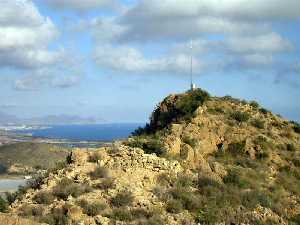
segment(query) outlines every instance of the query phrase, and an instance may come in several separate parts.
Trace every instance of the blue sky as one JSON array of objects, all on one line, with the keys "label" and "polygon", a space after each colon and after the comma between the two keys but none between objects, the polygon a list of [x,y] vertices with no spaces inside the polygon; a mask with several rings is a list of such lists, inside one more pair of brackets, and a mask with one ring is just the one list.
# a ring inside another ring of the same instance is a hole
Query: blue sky
[{"label": "blue sky", "polygon": [[104,122],[146,122],[156,104],[169,94],[183,92],[189,88],[189,43],[193,38],[194,46],[194,60],[195,82],[197,86],[207,90],[213,95],[221,96],[228,95],[249,100],[256,100],[266,107],[292,120],[300,120],[300,56],[299,52],[300,36],[300,2],[296,0],[252,0],[152,0],[128,1],[96,0],[1,0],[0,8],[0,111],[20,117],[30,117],[65,114],[92,117]]}]

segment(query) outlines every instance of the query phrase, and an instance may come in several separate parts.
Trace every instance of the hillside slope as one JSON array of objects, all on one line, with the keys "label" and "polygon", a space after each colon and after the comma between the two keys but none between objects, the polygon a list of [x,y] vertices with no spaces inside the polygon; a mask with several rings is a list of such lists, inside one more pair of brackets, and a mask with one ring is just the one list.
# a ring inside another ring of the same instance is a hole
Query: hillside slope
[{"label": "hillside slope", "polygon": [[255,102],[247,102],[227,97],[222,98],[212,97],[203,90],[198,90],[168,97],[154,109],[149,125],[136,131],[133,136],[122,143],[116,143],[112,146],[95,150],[73,150],[67,161],[66,167],[54,170],[18,195],[10,207],[9,213],[52,225],[61,224],[172,224],[239,225],[300,224],[300,127],[298,123],[288,121],[262,108]]},{"label": "hillside slope", "polygon": [[24,174],[34,172],[35,169],[49,169],[55,167],[56,163],[60,161],[64,161],[64,160],[68,154],[68,151],[60,147],[55,146],[50,144],[36,143],[18,143],[14,144],[5,145],[0,147],[0,167],[3,168],[2,173],[7,173],[5,172],[11,173]]}]

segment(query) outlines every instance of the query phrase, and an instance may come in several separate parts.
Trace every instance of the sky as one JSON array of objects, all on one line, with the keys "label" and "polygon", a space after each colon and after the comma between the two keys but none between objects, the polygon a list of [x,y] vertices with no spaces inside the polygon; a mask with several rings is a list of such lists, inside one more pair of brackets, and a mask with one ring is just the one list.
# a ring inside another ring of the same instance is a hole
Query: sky
[{"label": "sky", "polygon": [[[238,98],[257,101],[266,108],[291,120],[300,121],[300,0],[166,0],[6,0],[0,0],[0,111],[9,114],[24,118],[52,115],[72,115],[95,118],[101,122],[146,122],[155,106],[167,95],[186,91],[189,87],[190,55],[193,55],[194,82],[197,86],[206,90],[216,96],[230,95]],[[193,39],[193,51],[189,46]]]}]

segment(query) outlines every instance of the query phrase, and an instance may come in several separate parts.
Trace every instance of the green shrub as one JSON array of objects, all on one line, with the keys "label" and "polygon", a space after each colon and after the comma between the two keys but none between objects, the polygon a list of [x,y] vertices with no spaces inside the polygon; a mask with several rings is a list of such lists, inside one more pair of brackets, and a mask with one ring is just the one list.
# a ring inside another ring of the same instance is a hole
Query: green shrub
[{"label": "green shrub", "polygon": [[184,116],[192,116],[192,115],[197,108],[202,105],[203,105],[204,102],[209,100],[210,99],[210,95],[206,91],[199,89],[195,89],[197,90],[190,91],[177,102],[176,103],[176,108],[178,109],[179,113],[183,115]]},{"label": "green shrub", "polygon": [[229,153],[233,154],[238,155],[244,154],[245,150],[246,143],[245,141],[241,141],[239,142],[235,142],[231,143],[228,145],[228,149]]},{"label": "green shrub", "polygon": [[134,199],[134,198],[131,192],[125,191],[118,193],[116,196],[111,199],[111,204],[116,207],[121,207],[131,205]]},{"label": "green shrub", "polygon": [[20,215],[26,217],[33,217],[31,216],[35,217],[42,216],[43,212],[44,211],[42,207],[29,205],[23,205],[20,209]]},{"label": "green shrub", "polygon": [[261,150],[256,152],[255,155],[256,159],[260,159],[261,160],[269,158],[269,154],[270,155],[268,151],[264,149]]},{"label": "green shrub", "polygon": [[300,134],[300,124],[299,123],[294,121],[289,121],[293,124],[293,128],[296,133]]},{"label": "green shrub", "polygon": [[7,201],[9,205],[13,203],[17,198],[17,192],[12,193],[10,192],[5,192],[5,196],[6,200]]},{"label": "green shrub", "polygon": [[254,143],[260,146],[261,148],[261,152],[266,152],[266,154],[269,150],[273,150],[276,146],[269,140],[264,136],[261,136],[261,135],[257,137],[254,141]]},{"label": "green shrub", "polygon": [[97,202],[90,203],[85,200],[81,200],[78,202],[78,206],[79,204],[83,210],[83,212],[89,216],[93,216],[93,217],[100,214],[103,210],[107,207],[105,203],[101,202]]},{"label": "green shrub", "polygon": [[68,216],[67,216],[70,206],[66,204],[61,208],[53,208],[51,211],[51,213],[45,216],[43,216],[40,220],[40,222],[46,223],[52,225],[67,225],[69,224],[68,220]]},{"label": "green shrub", "polygon": [[186,136],[184,136],[182,140],[183,142],[189,145],[193,148],[195,148],[197,144],[197,140],[193,138]]},{"label": "green shrub", "polygon": [[138,127],[134,132],[133,131],[131,135],[134,136],[139,136],[147,134],[150,134],[152,132],[151,129],[150,125],[148,123],[144,126],[146,127]]},{"label": "green shrub", "polygon": [[97,163],[100,159],[101,161],[101,155],[100,154],[96,152],[96,153],[91,154],[88,159],[89,162]]},{"label": "green shrub", "polygon": [[31,179],[27,181],[26,186],[27,189],[31,188],[35,190],[40,189],[42,184],[44,184],[44,176],[40,175],[37,175],[35,176]]},{"label": "green shrub", "polygon": [[227,184],[231,184],[236,186],[240,188],[243,188],[247,186],[247,182],[246,182],[241,178],[240,174],[237,169],[233,169],[229,170],[227,175],[223,178],[224,183]]},{"label": "green shrub", "polygon": [[259,109],[261,113],[266,114],[270,113],[270,111],[264,108],[261,108]]},{"label": "green shrub", "polygon": [[225,113],[225,110],[224,109],[219,107],[214,107],[216,108],[209,108],[207,111],[212,114],[216,115],[221,113]]},{"label": "green shrub", "polygon": [[162,144],[159,139],[149,139],[151,140],[147,142],[146,142],[144,147],[143,145],[143,149],[146,154],[150,154],[154,153],[159,156],[163,155],[164,153],[165,155],[165,150],[163,148]]},{"label": "green shrub", "polygon": [[39,204],[51,204],[54,200],[54,195],[53,197],[52,193],[45,191],[41,192],[39,192],[34,196],[33,200],[37,202]]},{"label": "green shrub", "polygon": [[286,149],[289,151],[293,151],[292,152],[296,151],[296,148],[294,144],[290,143],[289,143],[286,145]]},{"label": "green shrub", "polygon": [[259,103],[256,102],[256,101],[252,101],[248,104],[251,104],[249,105],[256,109],[259,108]]},{"label": "green shrub", "polygon": [[115,220],[124,221],[132,221],[133,219],[133,215],[132,217],[131,211],[125,208],[114,208],[112,212],[109,216],[111,218]]},{"label": "green shrub", "polygon": [[174,182],[176,182],[176,180],[174,176],[173,176],[169,173],[163,173],[159,175],[158,174],[157,180],[160,185],[167,186],[173,185]]},{"label": "green shrub", "polygon": [[116,185],[114,179],[110,178],[107,178],[105,179],[100,183],[95,186],[98,188],[104,190],[112,189],[115,188]]},{"label": "green shrub", "polygon": [[93,171],[89,173],[91,174],[88,174],[92,177],[91,178],[95,180],[95,179],[104,178],[108,178],[109,176],[109,172],[107,168],[103,167],[98,167]]},{"label": "green shrub", "polygon": [[299,167],[300,169],[300,158],[296,158],[292,160],[293,163],[295,167]]},{"label": "green shrub", "polygon": [[291,218],[291,221],[295,223],[295,225],[297,224],[298,225],[300,224],[300,213],[299,213],[295,215]]},{"label": "green shrub", "polygon": [[198,188],[201,189],[208,186],[215,187],[219,188],[221,186],[220,183],[213,179],[207,176],[202,176],[198,178]]},{"label": "green shrub", "polygon": [[244,193],[243,192],[242,199],[242,204],[247,208],[252,209],[256,207],[259,203],[261,206],[270,208],[272,203],[272,201],[268,195],[264,193],[258,191],[258,190],[254,190],[252,191],[248,191]]},{"label": "green shrub", "polygon": [[166,108],[162,110],[158,107],[152,114],[151,118],[151,122],[149,128],[151,131],[151,133],[155,133],[157,131],[167,127],[171,122],[185,120],[189,120],[193,115],[194,111],[206,101],[210,100],[210,95],[206,91],[199,89],[195,89],[197,90],[190,91],[180,96],[175,100],[175,104],[171,104],[164,101]]},{"label": "green shrub", "polygon": [[5,192],[5,197],[9,205],[16,201],[17,199],[19,200],[21,196],[22,196],[26,193],[29,188],[28,186],[19,186],[17,191],[12,193],[8,192]]},{"label": "green shrub", "polygon": [[179,175],[176,181],[176,187],[180,187],[187,188],[191,186],[193,186],[193,180],[189,175],[185,174],[184,175],[183,173]]},{"label": "green shrub", "polygon": [[197,210],[200,206],[201,201],[200,200],[197,195],[196,195],[192,192],[186,189],[186,188],[177,187],[172,189],[171,189],[168,194],[172,196],[172,198],[179,201],[184,209],[191,211]]},{"label": "green shrub", "polygon": [[172,199],[168,201],[166,207],[167,212],[174,213],[179,213],[183,211],[183,206],[181,202],[181,201],[174,199]]},{"label": "green shrub", "polygon": [[146,154],[150,154],[154,153],[159,156],[163,156],[161,155],[165,154],[165,150],[164,150],[161,142],[158,137],[152,136],[143,136],[139,137],[134,137],[127,145],[133,148],[139,148],[143,149]]},{"label": "green shrub", "polygon": [[85,184],[78,184],[71,180],[67,178],[63,178],[53,189],[53,195],[64,200],[67,200],[68,196],[78,197],[79,196],[83,194],[91,191],[91,187]]},{"label": "green shrub", "polygon": [[239,111],[235,111],[237,112],[233,112],[231,115],[231,118],[239,122],[246,122],[250,119],[250,115],[248,113]]},{"label": "green shrub", "polygon": [[8,207],[8,205],[6,201],[0,196],[0,212],[6,212]]},{"label": "green shrub", "polygon": [[261,120],[257,119],[253,120],[251,124],[255,127],[259,129],[264,129],[265,125],[265,122]]}]

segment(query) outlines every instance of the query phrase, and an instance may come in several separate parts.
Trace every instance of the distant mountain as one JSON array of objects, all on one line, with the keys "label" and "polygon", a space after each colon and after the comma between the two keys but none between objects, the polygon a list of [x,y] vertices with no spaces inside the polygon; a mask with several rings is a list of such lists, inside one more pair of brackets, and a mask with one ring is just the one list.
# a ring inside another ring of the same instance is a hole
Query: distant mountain
[{"label": "distant mountain", "polygon": [[26,124],[30,124],[33,125],[38,124],[49,125],[54,124],[58,125],[63,124],[93,124],[99,122],[101,122],[100,121],[92,117],[90,117],[84,118],[79,116],[73,115],[50,115],[43,117],[39,117],[27,119],[23,122]]},{"label": "distant mountain", "polygon": [[22,118],[18,118],[17,116],[11,115],[1,112],[0,113],[0,125],[7,125],[11,124],[18,125],[24,124],[25,125],[51,125],[72,124],[94,124],[98,122],[103,122],[105,121],[101,119],[97,119],[93,117],[83,117],[75,115],[64,115],[66,114],[58,115],[50,115],[42,117]]},{"label": "distant mountain", "polygon": [[0,112],[0,124],[5,124],[14,123],[18,123],[20,122],[18,118],[16,116],[7,114],[2,112]]}]

